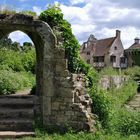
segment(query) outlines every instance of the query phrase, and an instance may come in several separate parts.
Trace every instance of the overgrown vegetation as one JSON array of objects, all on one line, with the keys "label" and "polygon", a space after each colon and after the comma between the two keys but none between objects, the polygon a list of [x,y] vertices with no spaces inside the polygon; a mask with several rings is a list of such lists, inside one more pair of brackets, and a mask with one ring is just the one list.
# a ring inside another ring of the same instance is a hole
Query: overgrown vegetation
[{"label": "overgrown vegetation", "polygon": [[[93,102],[93,111],[98,117],[98,121],[101,123],[103,131],[107,133],[112,133],[110,134],[118,133],[121,135],[129,135],[134,134],[139,135],[139,125],[138,123],[138,127],[133,127],[133,131],[129,125],[130,124],[132,119],[127,118],[128,116],[136,119],[133,120],[137,120],[135,117],[137,116],[137,112],[135,116],[134,116],[125,109],[124,104],[132,97],[133,97],[136,92],[137,84],[131,80],[126,83],[125,83],[123,87],[119,89],[115,89],[115,88],[108,91],[104,91],[99,88],[97,88],[98,82],[99,77],[105,74],[108,75],[125,75],[129,74],[129,70],[127,71],[121,72],[123,71],[114,70],[111,68],[104,69],[100,74],[98,74],[87,64],[80,59],[79,52],[79,46],[78,42],[72,33],[71,27],[69,23],[63,18],[63,14],[60,9],[59,6],[56,6],[52,5],[54,6],[49,6],[46,11],[42,12],[40,16],[39,15],[39,19],[44,21],[48,23],[50,25],[54,32],[58,40],[57,45],[60,47],[65,48],[66,52],[66,57],[68,60],[68,67],[71,72],[80,72],[85,73],[87,80],[87,85],[90,96],[91,95]],[[128,130],[120,131],[124,126],[128,126]],[[122,114],[122,109],[126,115],[122,116],[121,117]],[[126,123],[123,122],[123,120],[126,120]],[[93,136],[92,139],[94,139]],[[116,118],[115,120],[113,119]]]},{"label": "overgrown vegetation", "polygon": [[[101,125],[100,130],[96,134],[88,133],[81,132],[76,134],[74,133],[66,133],[65,135],[55,134],[50,135],[46,134],[44,135],[40,134],[39,137],[41,138],[34,138],[32,139],[60,140],[74,139],[75,140],[117,140],[138,140],[140,133],[140,113],[128,110],[124,107],[125,103],[133,97],[136,92],[137,85],[134,81],[135,78],[139,77],[140,73],[140,68],[138,67],[131,68],[123,71],[117,71],[110,68],[105,69],[99,74],[87,64],[81,60],[79,54],[80,46],[74,35],[72,34],[71,25],[63,18],[63,14],[59,6],[49,6],[38,18],[48,23],[53,30],[57,38],[57,43],[58,47],[63,47],[66,51],[66,57],[68,60],[68,67],[70,72],[77,73],[83,73],[86,75],[88,91],[93,101],[93,111],[97,116],[98,120]],[[9,94],[14,92],[25,87],[32,86],[34,83],[34,79],[31,73],[35,73],[35,56],[34,49],[26,45],[20,48],[17,43],[13,43],[7,38],[6,38],[0,42],[0,94]],[[122,75],[131,76],[130,80],[125,83],[121,88],[117,89],[114,88],[110,90],[106,91],[97,88],[99,77],[103,75]],[[27,11],[22,13],[34,14]],[[31,138],[24,138],[29,140],[33,138]]]},{"label": "overgrown vegetation", "polygon": [[9,94],[14,93],[18,90],[20,90],[26,88],[31,88],[35,83],[35,76],[33,75],[35,72],[35,50],[33,47],[29,46],[20,46],[20,44],[16,42],[12,42],[7,36],[0,41],[0,94]]},{"label": "overgrown vegetation", "polygon": [[1,95],[6,94],[6,95],[9,94],[14,93],[18,90],[25,89],[23,88],[28,88],[33,87],[31,86],[35,84],[35,79],[33,74],[25,72],[15,72],[11,70],[0,70],[0,94],[3,94]]},{"label": "overgrown vegetation", "polygon": [[37,18],[37,16],[36,12],[30,11],[31,10],[26,10],[20,11],[14,10],[14,8],[8,5],[2,6],[1,4],[0,9],[0,14],[8,14],[6,15],[13,14],[22,14],[26,15],[31,16],[34,18]]},{"label": "overgrown vegetation", "polygon": [[[68,68],[70,72],[75,73],[84,73],[87,77],[89,82],[89,86],[92,86],[96,76],[95,77],[96,73],[93,69],[91,69],[89,65],[84,62],[80,57],[80,46],[77,40],[73,34],[72,31],[70,23],[64,19],[63,14],[59,6],[54,5],[50,5],[47,9],[40,14],[39,19],[44,21],[48,23],[53,30],[57,38],[57,46],[65,49],[65,55],[68,60]],[[94,79],[92,80],[90,79]]]},{"label": "overgrown vegetation", "polygon": [[136,82],[132,79],[130,77],[130,80],[125,83],[124,84],[121,88],[116,89],[116,88],[111,89],[107,91],[99,88],[95,90],[94,89],[94,88],[89,90],[89,92],[92,98],[93,102],[93,111],[98,117],[98,119],[101,124],[104,131],[111,134],[118,133],[121,135],[126,135],[126,136],[134,134],[135,135],[140,135],[140,116],[139,118],[140,113],[139,113],[135,111],[134,112],[126,109],[125,106],[126,103],[136,94],[137,90],[137,86]]}]

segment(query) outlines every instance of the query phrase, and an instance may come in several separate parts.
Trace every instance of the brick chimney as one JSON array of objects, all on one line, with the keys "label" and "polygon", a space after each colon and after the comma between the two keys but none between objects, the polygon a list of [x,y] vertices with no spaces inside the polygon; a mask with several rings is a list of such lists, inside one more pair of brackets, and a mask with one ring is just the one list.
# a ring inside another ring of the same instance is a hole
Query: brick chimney
[{"label": "brick chimney", "polygon": [[120,38],[121,32],[120,30],[116,30],[116,38]]},{"label": "brick chimney", "polygon": [[134,40],[135,44],[139,44],[139,40],[140,40],[137,36]]}]

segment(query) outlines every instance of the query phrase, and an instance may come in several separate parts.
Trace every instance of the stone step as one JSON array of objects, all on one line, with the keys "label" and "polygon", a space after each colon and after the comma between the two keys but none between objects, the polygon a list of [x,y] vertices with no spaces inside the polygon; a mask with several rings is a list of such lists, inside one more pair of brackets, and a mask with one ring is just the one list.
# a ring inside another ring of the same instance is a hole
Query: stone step
[{"label": "stone step", "polygon": [[25,95],[21,94],[23,95],[17,94],[13,94],[9,95],[0,95],[0,98],[9,98],[13,99],[11,98],[22,99],[30,99],[31,98],[32,99],[36,96],[34,95]]},{"label": "stone step", "polygon": [[0,109],[0,119],[4,119],[5,117],[5,119],[12,118],[18,118],[16,119],[20,118],[23,118],[34,119],[34,111],[31,107],[31,109],[9,109],[5,108],[7,109],[3,108],[5,109],[1,108]]},{"label": "stone step", "polygon": [[22,132],[16,131],[0,131],[0,139],[4,139],[7,138],[5,139],[9,138],[15,140],[13,139],[24,137],[35,137],[35,133],[33,132],[25,132],[27,131],[24,132],[20,131]]},{"label": "stone step", "polygon": [[0,131],[33,131],[33,129],[34,121],[30,119],[0,119]]},{"label": "stone step", "polygon": [[14,102],[10,102],[3,104],[5,103],[0,102],[0,108],[4,108],[13,109],[20,109],[29,108],[33,108],[34,106],[34,104],[32,103],[25,103],[27,102],[23,103],[25,102],[17,103],[17,100],[14,104]]},{"label": "stone step", "polygon": [[[34,132],[34,113],[36,109],[36,105],[38,104],[38,98],[37,96],[29,95],[2,95],[4,96],[0,96],[0,129],[1,133],[0,134],[0,138],[3,137],[17,137],[29,135],[34,135],[33,130]],[[9,131],[12,131],[12,133],[9,133]]]},{"label": "stone step", "polygon": [[14,108],[18,109],[19,108],[32,108],[34,104],[34,99],[29,97],[30,98],[26,97],[28,98],[18,98],[20,97],[16,98],[16,95],[14,98],[13,96],[3,97],[0,96],[0,107],[3,108]]}]

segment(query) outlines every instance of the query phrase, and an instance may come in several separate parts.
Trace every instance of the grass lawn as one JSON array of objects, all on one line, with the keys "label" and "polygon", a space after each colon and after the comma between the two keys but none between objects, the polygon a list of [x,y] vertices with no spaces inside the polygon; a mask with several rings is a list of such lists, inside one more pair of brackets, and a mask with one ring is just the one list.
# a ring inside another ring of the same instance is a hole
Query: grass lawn
[{"label": "grass lawn", "polygon": [[67,133],[63,135],[57,134],[47,134],[38,136],[35,138],[28,137],[20,139],[23,140],[140,140],[140,137],[136,136],[138,135],[131,135],[128,137],[121,136],[117,134],[111,135],[105,135],[98,133],[100,134],[87,133],[81,132],[76,134],[68,133]]}]

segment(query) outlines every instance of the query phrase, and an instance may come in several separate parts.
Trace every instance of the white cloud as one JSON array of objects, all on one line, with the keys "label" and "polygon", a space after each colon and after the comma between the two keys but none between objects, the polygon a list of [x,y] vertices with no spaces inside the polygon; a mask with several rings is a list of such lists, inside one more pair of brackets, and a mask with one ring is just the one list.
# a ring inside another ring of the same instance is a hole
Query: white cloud
[{"label": "white cloud", "polygon": [[43,11],[42,10],[40,7],[34,6],[33,6],[33,11],[37,13],[37,15],[41,15],[39,14]]},{"label": "white cloud", "polygon": [[90,20],[87,13],[86,12],[83,8],[73,6],[69,6],[61,5],[61,8],[64,14],[64,17],[70,21],[73,22],[71,21],[80,20],[85,21],[86,19],[86,21]]},{"label": "white cloud", "polygon": [[86,1],[84,0],[70,0],[70,2],[72,5],[76,4],[83,3]]},{"label": "white cloud", "polygon": [[122,33],[122,40],[125,48],[127,48],[131,46],[134,42],[134,38],[139,37],[140,39],[140,29],[136,29],[135,27],[125,27],[127,28],[123,28],[121,29]]},{"label": "white cloud", "polygon": [[85,3],[93,2],[95,0],[69,0],[69,2],[73,5]]},{"label": "white cloud", "polygon": [[[79,24],[73,24],[72,27],[73,31],[76,36],[80,34],[82,32],[83,33],[87,33],[88,32],[89,33],[94,30],[96,26],[92,24],[85,25]],[[84,27],[84,28],[83,29],[83,27]]]},{"label": "white cloud", "polygon": [[13,42],[20,42],[21,44],[26,41],[29,42],[33,43],[32,42],[31,39],[28,37],[29,36],[24,33],[20,31],[16,31],[11,33],[10,32],[9,38],[11,38]]},{"label": "white cloud", "polygon": [[[133,41],[136,36],[140,37],[140,17],[139,12],[140,14],[140,9],[138,9],[133,6],[134,7],[129,7],[123,6],[123,2],[121,7],[118,3],[111,0],[69,0],[71,4],[70,6],[62,4],[61,8],[64,14],[65,19],[66,19],[70,22],[72,26],[73,32],[76,36],[78,38],[79,42],[85,41],[91,33],[94,34],[97,39],[105,38],[115,36],[115,30],[118,29],[122,31],[122,40],[125,48],[127,48],[135,41]],[[85,5],[82,7],[78,7],[80,6],[75,4],[80,4],[83,3]],[[129,1],[130,5],[130,2],[133,3],[133,1]]]}]

